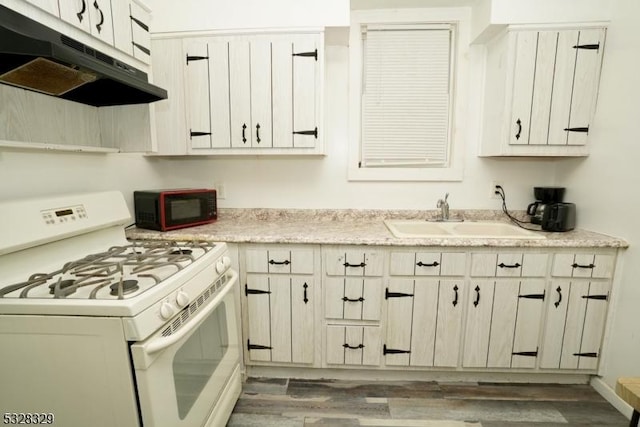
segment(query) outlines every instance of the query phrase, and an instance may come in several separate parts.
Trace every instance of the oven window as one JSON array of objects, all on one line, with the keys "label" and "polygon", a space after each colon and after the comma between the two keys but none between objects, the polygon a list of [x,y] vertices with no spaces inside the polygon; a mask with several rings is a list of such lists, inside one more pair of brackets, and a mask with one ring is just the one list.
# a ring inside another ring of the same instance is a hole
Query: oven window
[{"label": "oven window", "polygon": [[173,371],[177,400],[178,413],[181,420],[185,418],[205,387],[207,383],[215,374],[216,369],[227,352],[229,345],[228,329],[225,305],[223,302],[201,325],[176,353],[173,362]]},{"label": "oven window", "polygon": [[200,199],[196,198],[189,199],[171,200],[171,219],[175,221],[184,219],[193,218],[197,218],[200,216],[201,208],[200,209],[201,204]]}]

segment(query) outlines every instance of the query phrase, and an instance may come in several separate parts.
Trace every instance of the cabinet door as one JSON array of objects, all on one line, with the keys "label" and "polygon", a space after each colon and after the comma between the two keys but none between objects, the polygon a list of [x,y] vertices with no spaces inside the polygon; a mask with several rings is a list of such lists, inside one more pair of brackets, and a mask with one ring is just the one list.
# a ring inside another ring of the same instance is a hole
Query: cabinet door
[{"label": "cabinet door", "polygon": [[487,367],[488,348],[491,326],[491,318],[493,307],[494,281],[474,281],[471,283],[470,296],[467,302],[467,316],[464,346],[463,363],[463,367]]},{"label": "cabinet door", "polygon": [[113,45],[114,41],[111,6],[111,0],[94,0],[92,1],[87,1],[88,5],[87,6],[89,10],[90,32],[94,37],[98,38],[108,44]]},{"label": "cabinet door", "polygon": [[251,128],[251,146],[256,147],[267,148],[272,146],[272,112],[271,108],[272,102],[271,96],[272,92],[271,67],[271,42],[268,40],[258,39],[250,41],[250,76]]},{"label": "cabinet door", "polygon": [[[385,302],[387,306],[387,314],[385,347],[384,349],[386,365],[393,366],[409,366],[410,362],[410,354],[412,350],[412,332],[415,296],[413,279],[392,279],[385,291]],[[435,300],[432,300],[432,306],[423,307],[423,309],[428,309],[430,313],[436,313]],[[421,333],[426,330],[421,329]]]},{"label": "cabinet door", "polygon": [[413,366],[433,366],[437,326],[439,319],[439,300],[438,296],[441,283],[437,280],[420,279],[415,281],[413,316],[411,324],[412,331],[411,338],[411,345],[410,364]]},{"label": "cabinet door", "polygon": [[248,40],[234,40],[229,43],[229,66],[230,104],[231,144],[232,148],[250,148],[252,144],[253,127],[251,119],[251,95],[250,52],[250,45]]},{"label": "cabinet door", "polygon": [[544,280],[522,280],[519,285],[519,289],[517,305],[517,311],[513,341],[511,362],[510,367],[515,368],[535,368],[538,355],[540,330],[544,306],[544,300],[546,296]]},{"label": "cabinet door", "polygon": [[185,87],[186,91],[186,107],[187,123],[191,148],[195,149],[204,148],[210,148],[212,144],[211,113],[210,108],[209,95],[210,91],[209,46],[205,39],[199,39],[193,40],[187,39],[184,43],[184,55],[186,59],[185,74],[186,83]]},{"label": "cabinet door", "polygon": [[519,287],[519,281],[509,280],[496,282],[494,285],[493,307],[490,325],[489,345],[487,361],[487,367],[496,368],[507,368],[511,366],[511,362],[513,341],[517,312]]},{"label": "cabinet door", "polygon": [[293,147],[298,148],[315,147],[319,131],[318,127],[318,91],[320,66],[321,62],[318,56],[320,39],[317,35],[297,36],[293,43],[293,78],[292,82],[293,92]]},{"label": "cabinet door", "polygon": [[434,353],[433,366],[442,367],[457,367],[459,355],[462,329],[462,313],[465,306],[463,299],[465,294],[464,284],[462,280],[441,280],[438,295],[438,313],[435,337],[435,348]]},{"label": "cabinet door", "polygon": [[314,292],[314,283],[312,277],[291,277],[291,284],[291,363],[313,363],[315,347],[314,318],[314,308],[315,302],[313,298]]},{"label": "cabinet door", "polygon": [[60,12],[60,18],[69,23],[79,28],[88,33],[91,33],[91,28],[89,11],[91,7],[88,0],[68,0],[59,2]]},{"label": "cabinet door", "polygon": [[524,145],[529,144],[529,139],[530,125],[529,118],[531,114],[531,108],[534,85],[535,62],[537,46],[537,32],[527,31],[524,31],[515,33],[516,40],[515,45],[515,59],[512,102],[511,109],[511,125],[508,138],[509,144],[514,145]]},{"label": "cabinet door", "polygon": [[[134,57],[145,63],[150,63],[151,51],[150,34],[149,30],[150,14],[138,4],[132,1],[129,5],[130,9],[130,26],[132,53]],[[118,3],[119,1],[113,2]]]},{"label": "cabinet door", "polygon": [[251,361],[271,361],[271,326],[270,305],[271,294],[268,277],[263,276],[249,275],[245,287],[245,293],[248,322],[248,356]]}]

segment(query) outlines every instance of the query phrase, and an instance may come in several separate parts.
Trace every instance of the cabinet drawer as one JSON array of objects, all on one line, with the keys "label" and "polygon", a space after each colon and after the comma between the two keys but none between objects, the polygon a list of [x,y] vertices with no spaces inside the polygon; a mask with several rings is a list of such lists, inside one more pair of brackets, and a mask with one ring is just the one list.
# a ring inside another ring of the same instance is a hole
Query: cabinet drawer
[{"label": "cabinet drawer", "polygon": [[552,270],[552,276],[557,277],[612,278],[615,262],[615,256],[612,254],[595,254],[591,253],[573,254],[558,254],[554,255]]},{"label": "cabinet drawer", "polygon": [[334,249],[325,251],[326,271],[327,275],[354,276],[382,276],[384,268],[383,252],[379,251],[347,250]]},{"label": "cabinet drawer", "polygon": [[325,279],[325,317],[329,319],[380,320],[380,311],[382,296],[382,283],[381,279],[344,278],[333,277]]},{"label": "cabinet drawer", "polygon": [[298,249],[290,250],[285,248],[279,249],[247,249],[245,263],[247,273],[265,273],[298,274],[313,274],[313,259],[314,251],[311,249]]},{"label": "cabinet drawer", "polygon": [[326,363],[336,365],[362,365],[377,366],[380,362],[380,353],[381,329],[377,326],[352,326],[330,325],[326,327]]},{"label": "cabinet drawer", "polygon": [[462,276],[465,274],[466,260],[466,253],[428,252],[394,252],[391,254],[390,267],[390,275],[435,276]]},{"label": "cabinet drawer", "polygon": [[547,267],[548,254],[518,253],[473,253],[471,263],[471,276],[476,277],[543,277],[546,275]]}]

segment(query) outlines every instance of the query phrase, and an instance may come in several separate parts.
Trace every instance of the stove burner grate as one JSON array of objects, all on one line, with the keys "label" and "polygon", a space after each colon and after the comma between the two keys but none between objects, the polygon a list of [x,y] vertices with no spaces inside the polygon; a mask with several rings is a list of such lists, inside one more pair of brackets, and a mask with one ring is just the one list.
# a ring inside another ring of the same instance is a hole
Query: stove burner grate
[{"label": "stove burner grate", "polygon": [[139,290],[138,281],[133,279],[127,279],[129,280],[124,280],[114,283],[110,285],[110,295],[115,296],[119,296],[126,295],[134,292]]}]

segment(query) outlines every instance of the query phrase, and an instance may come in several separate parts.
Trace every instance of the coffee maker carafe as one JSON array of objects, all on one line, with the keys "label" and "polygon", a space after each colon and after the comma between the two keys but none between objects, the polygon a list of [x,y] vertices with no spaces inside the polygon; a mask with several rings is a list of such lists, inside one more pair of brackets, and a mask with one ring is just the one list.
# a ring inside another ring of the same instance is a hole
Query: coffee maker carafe
[{"label": "coffee maker carafe", "polygon": [[562,202],[564,196],[565,188],[563,187],[534,187],[534,196],[536,201],[528,205],[527,212],[531,217],[531,223],[541,225],[544,217],[544,213],[550,206],[550,205]]}]

